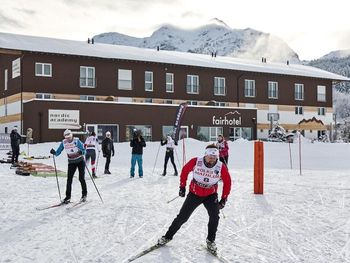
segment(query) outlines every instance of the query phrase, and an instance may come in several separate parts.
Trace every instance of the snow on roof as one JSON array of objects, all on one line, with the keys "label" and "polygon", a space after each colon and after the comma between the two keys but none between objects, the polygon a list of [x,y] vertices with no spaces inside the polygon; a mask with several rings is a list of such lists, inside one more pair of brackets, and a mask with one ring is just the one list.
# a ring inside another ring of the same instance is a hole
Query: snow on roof
[{"label": "snow on roof", "polygon": [[243,71],[290,75],[301,76],[343,81],[350,81],[349,78],[313,67],[296,64],[273,63],[271,62],[263,63],[259,61],[219,56],[214,58],[209,55],[198,54],[173,51],[169,51],[141,48],[126,46],[96,43],[94,44],[88,44],[87,42],[41,37],[21,35],[5,33],[0,33],[0,48],[6,49],[39,52],[60,54],[86,56],[113,59],[120,59],[182,65],[186,65],[210,68],[229,69]]}]

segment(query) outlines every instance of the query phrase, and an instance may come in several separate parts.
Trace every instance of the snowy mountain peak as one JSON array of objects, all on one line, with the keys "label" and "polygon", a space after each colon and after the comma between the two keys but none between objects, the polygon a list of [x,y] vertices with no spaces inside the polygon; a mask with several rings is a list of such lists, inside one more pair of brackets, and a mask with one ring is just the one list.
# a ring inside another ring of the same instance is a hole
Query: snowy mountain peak
[{"label": "snowy mountain peak", "polygon": [[320,58],[321,59],[338,59],[338,58],[340,59],[350,57],[350,49],[346,49],[348,50],[339,50],[331,52]]},{"label": "snowy mountain peak", "polygon": [[266,57],[268,61],[284,62],[288,60],[293,63],[300,63],[298,56],[285,42],[278,38],[269,34],[249,28],[243,29],[232,29],[224,22],[217,18],[212,18],[209,23],[200,27],[192,29],[183,29],[172,25],[166,24],[153,32],[151,36],[142,38],[138,38],[116,33],[104,33],[94,37],[95,42],[124,45],[153,49],[158,47],[162,50],[167,50],[206,54],[217,51],[217,55],[261,60],[261,57]]}]

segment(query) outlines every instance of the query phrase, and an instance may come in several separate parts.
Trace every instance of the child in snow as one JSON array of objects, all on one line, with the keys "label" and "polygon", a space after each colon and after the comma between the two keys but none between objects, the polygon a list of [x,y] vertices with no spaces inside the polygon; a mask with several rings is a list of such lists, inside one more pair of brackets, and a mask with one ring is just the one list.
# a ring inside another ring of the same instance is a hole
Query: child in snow
[{"label": "child in snow", "polygon": [[[192,213],[199,205],[203,204],[209,215],[208,232],[206,241],[207,247],[211,252],[216,253],[217,248],[215,243],[215,239],[219,220],[219,210],[225,206],[231,187],[231,178],[226,165],[219,161],[219,152],[216,146],[212,144],[207,146],[205,152],[205,156],[192,159],[183,167],[180,178],[180,184],[179,197],[185,197],[186,187],[186,183],[189,173],[193,172],[193,178],[190,184],[188,194],[179,213],[172,223],[165,235],[158,240],[158,245],[163,245],[170,241],[183,224],[188,220]],[[217,193],[218,183],[221,179],[223,182],[223,189],[221,199],[218,203],[218,195]]]},{"label": "child in snow", "polygon": [[86,166],[84,158],[85,150],[83,145],[81,141],[77,138],[73,138],[73,133],[68,129],[64,131],[64,139],[59,146],[57,150],[51,149],[49,152],[55,156],[59,156],[64,149],[67,152],[68,162],[67,183],[66,188],[66,196],[62,202],[66,204],[70,202],[71,196],[71,189],[73,177],[77,167],[79,171],[79,180],[81,184],[82,192],[81,202],[85,202],[87,195],[87,188],[84,176],[85,174],[85,166]]},{"label": "child in snow", "polygon": [[165,141],[161,140],[161,146],[167,145],[166,146],[166,152],[165,157],[163,174],[161,175],[165,176],[166,174],[168,160],[170,159],[175,171],[174,176],[177,176],[178,174],[176,166],[174,160],[174,148],[176,144],[177,146],[177,142],[174,141],[170,135],[168,135]]},{"label": "child in snow", "polygon": [[90,136],[87,138],[84,144],[84,146],[86,150],[86,154],[85,158],[87,164],[89,160],[91,157],[91,162],[92,176],[93,178],[97,178],[95,171],[96,170],[95,166],[96,156],[96,151],[100,152],[101,151],[100,148],[95,132],[91,132]]}]

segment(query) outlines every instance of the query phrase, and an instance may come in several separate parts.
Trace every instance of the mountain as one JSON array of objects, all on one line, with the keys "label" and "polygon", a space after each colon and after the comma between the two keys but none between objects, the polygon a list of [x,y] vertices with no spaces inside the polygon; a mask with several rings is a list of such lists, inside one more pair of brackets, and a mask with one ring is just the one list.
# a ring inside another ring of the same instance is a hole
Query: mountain
[{"label": "mountain", "polygon": [[214,18],[206,25],[193,29],[188,30],[179,28],[171,25],[165,25],[156,30],[150,37],[139,38],[113,32],[100,34],[93,37],[95,42],[155,49],[159,46],[161,50],[168,50],[206,54],[210,54],[217,51],[217,55],[255,59],[261,59],[261,57],[266,57],[268,61],[284,62],[288,60],[294,63],[300,63],[297,53],[292,50],[287,44],[277,37],[266,33],[249,28],[243,29],[232,29],[226,23],[221,20]]}]

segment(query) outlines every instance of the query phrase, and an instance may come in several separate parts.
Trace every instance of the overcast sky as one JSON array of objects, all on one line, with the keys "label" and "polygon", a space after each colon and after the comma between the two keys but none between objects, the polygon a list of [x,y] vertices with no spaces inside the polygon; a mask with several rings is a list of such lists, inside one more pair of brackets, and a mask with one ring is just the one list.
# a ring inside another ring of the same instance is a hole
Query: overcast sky
[{"label": "overcast sky", "polygon": [[21,34],[43,36],[79,40],[85,40],[89,37],[106,32],[117,32],[133,36],[142,37],[150,36],[152,32],[164,24],[171,24],[183,28],[193,28],[205,24],[214,17],[221,19],[230,27],[236,29],[243,29],[248,27],[278,36],[285,41],[297,53],[301,59],[312,59],[317,58],[335,50],[344,49],[350,49],[350,0],[258,0],[166,0],[11,0],[0,0],[0,31]]}]

